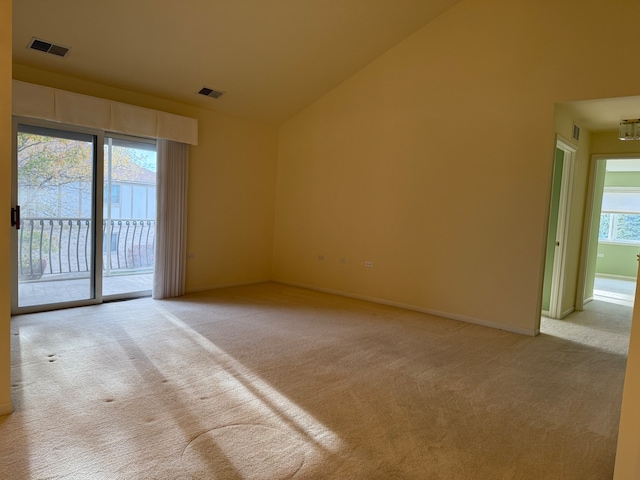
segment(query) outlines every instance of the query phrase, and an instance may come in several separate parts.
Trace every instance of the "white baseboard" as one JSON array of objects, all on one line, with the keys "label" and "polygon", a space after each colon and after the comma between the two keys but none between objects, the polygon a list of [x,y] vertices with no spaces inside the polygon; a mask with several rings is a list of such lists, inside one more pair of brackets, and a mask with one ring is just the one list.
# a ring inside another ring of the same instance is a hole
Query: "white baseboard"
[{"label": "white baseboard", "polygon": [[624,280],[636,282],[637,278],[633,276],[627,276],[611,274],[597,273],[596,272],[596,277]]},{"label": "white baseboard", "polygon": [[184,293],[196,293],[209,290],[213,290],[227,288],[246,286],[255,285],[273,281],[270,279],[265,279],[263,280],[259,280],[243,282],[222,284],[211,285],[202,287],[192,288],[187,289]]},{"label": "white baseboard", "polygon": [[0,404],[0,416],[8,415],[9,414],[13,413],[14,410],[13,405],[11,402],[6,403]]},{"label": "white baseboard", "polygon": [[[560,319],[564,318],[571,313],[572,313],[576,310],[575,309],[573,306],[566,311],[562,313]],[[551,318],[550,316],[550,312],[547,310],[542,310],[541,313],[541,315],[547,317],[547,318]]]},{"label": "white baseboard", "polygon": [[498,323],[450,313],[415,306],[362,295],[343,292],[335,290],[298,283],[278,280],[272,280],[278,283],[341,296],[367,301],[374,303],[401,308],[459,321],[505,331],[518,334],[530,336],[535,336],[539,334],[538,330],[515,327]]}]

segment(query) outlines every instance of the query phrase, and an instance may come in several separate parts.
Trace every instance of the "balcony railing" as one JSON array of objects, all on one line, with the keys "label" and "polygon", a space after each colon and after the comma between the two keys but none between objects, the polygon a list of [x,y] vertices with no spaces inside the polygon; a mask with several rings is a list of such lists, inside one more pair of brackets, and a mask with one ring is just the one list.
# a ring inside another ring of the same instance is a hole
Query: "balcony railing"
[{"label": "balcony railing", "polygon": [[[21,281],[52,279],[87,274],[91,271],[92,254],[92,223],[90,219],[75,218],[23,217],[18,236],[19,261],[18,272]],[[104,275],[151,272],[153,268],[155,253],[155,220],[139,219],[113,219],[103,221],[103,271]]]}]

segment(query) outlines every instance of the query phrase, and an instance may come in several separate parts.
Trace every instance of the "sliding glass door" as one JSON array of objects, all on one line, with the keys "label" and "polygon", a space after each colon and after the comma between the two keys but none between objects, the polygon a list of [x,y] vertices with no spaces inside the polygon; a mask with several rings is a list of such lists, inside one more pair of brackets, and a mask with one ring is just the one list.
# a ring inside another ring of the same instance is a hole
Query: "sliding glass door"
[{"label": "sliding glass door", "polygon": [[16,199],[13,216],[16,229],[14,240],[14,258],[15,282],[14,307],[22,308],[56,304],[69,305],[88,302],[96,298],[96,268],[95,249],[97,149],[97,137],[91,134],[27,125],[18,125],[15,148],[14,195]]},{"label": "sliding glass door", "polygon": [[156,179],[156,142],[110,135],[105,138],[104,147],[104,169],[103,246],[102,293],[107,298],[139,295],[151,292],[153,281],[153,269],[155,257]]},{"label": "sliding glass door", "polygon": [[66,130],[56,125],[15,121],[12,223],[16,227],[13,238],[13,273],[12,312],[20,313],[96,303],[111,299],[151,295],[155,255],[156,179],[156,141],[87,131]]}]

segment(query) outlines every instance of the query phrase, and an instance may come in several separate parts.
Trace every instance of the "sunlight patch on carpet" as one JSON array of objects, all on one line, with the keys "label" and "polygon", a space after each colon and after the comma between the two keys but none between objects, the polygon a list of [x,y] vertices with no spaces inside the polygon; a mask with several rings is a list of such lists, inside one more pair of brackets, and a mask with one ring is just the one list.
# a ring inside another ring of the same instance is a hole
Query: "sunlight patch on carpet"
[{"label": "sunlight patch on carpet", "polygon": [[[243,410],[253,409],[253,421],[220,427],[202,432],[186,446],[183,456],[197,455],[215,461],[226,462],[225,458],[245,458],[249,463],[260,462],[263,470],[267,472],[264,455],[271,457],[270,464],[283,469],[292,474],[300,468],[305,458],[310,461],[310,455],[321,455],[338,452],[342,447],[342,441],[335,433],[267,383],[246,367],[174,315],[162,307],[158,307],[158,312],[198,345],[210,354],[211,358],[224,370],[224,375],[218,376],[216,383],[224,385],[225,394],[237,396],[242,405]],[[290,475],[281,470],[277,475],[273,472],[264,478],[286,478]],[[288,460],[284,463],[281,458],[285,453]],[[235,451],[243,448],[243,452]]]},{"label": "sunlight patch on carpet", "polygon": [[[250,425],[231,425],[213,429],[202,434],[191,441],[183,453],[182,462],[194,475],[215,472],[216,478],[251,478],[257,480],[267,480],[291,478],[302,468],[305,460],[305,451],[301,449],[299,440],[289,432],[261,425]],[[199,471],[193,471],[193,466],[197,467]]]}]

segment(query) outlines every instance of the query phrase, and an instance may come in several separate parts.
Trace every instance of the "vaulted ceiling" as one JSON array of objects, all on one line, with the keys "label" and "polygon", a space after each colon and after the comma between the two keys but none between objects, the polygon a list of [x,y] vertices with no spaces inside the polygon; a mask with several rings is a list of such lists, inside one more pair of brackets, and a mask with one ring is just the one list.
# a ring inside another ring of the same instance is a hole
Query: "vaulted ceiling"
[{"label": "vaulted ceiling", "polygon": [[[405,38],[455,5],[459,0],[114,0],[106,2],[82,0],[21,0],[13,3],[13,57],[15,63],[152,95],[269,123],[278,124],[295,114]],[[33,37],[68,47],[71,52],[63,58],[27,48]],[[203,86],[226,92],[218,100],[196,94]]]}]

